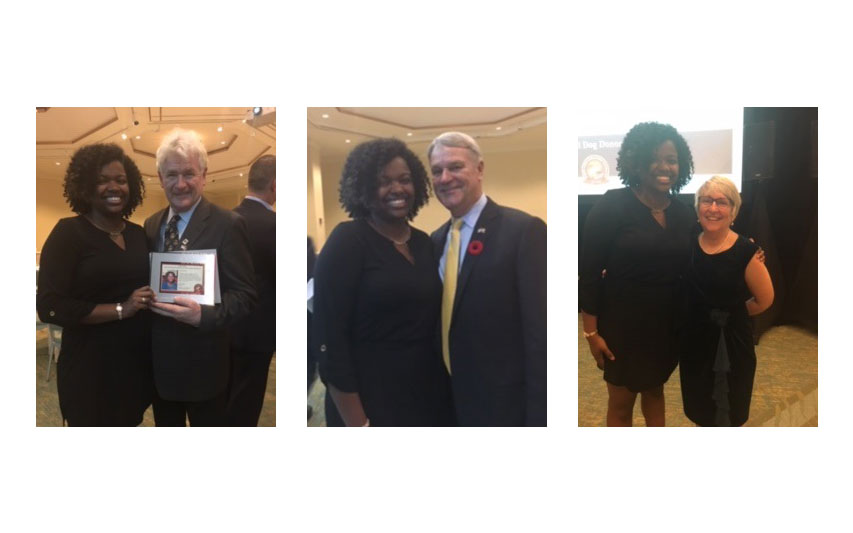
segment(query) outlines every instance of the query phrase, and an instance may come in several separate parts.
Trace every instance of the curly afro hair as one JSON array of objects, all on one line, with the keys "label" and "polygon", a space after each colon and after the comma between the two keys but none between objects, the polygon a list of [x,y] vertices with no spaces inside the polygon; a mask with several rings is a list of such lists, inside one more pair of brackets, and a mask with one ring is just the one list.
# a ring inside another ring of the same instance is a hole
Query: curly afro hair
[{"label": "curly afro hair", "polygon": [[685,140],[672,125],[653,122],[645,122],[634,125],[625,136],[620,148],[617,158],[617,170],[621,180],[626,186],[636,186],[640,184],[642,173],[648,170],[654,159],[657,148],[666,141],[672,141],[677,151],[679,167],[679,173],[677,179],[670,189],[673,194],[678,193],[680,189],[690,181],[694,168],[692,154]]},{"label": "curly afro hair", "polygon": [[129,194],[127,203],[121,214],[125,218],[129,217],[136,208],[141,204],[144,193],[144,185],[140,171],[131,158],[116,144],[95,144],[82,147],[76,151],[72,157],[64,179],[64,194],[73,212],[80,214],[87,214],[92,210],[91,199],[94,193],[99,173],[104,166],[115,161],[122,163],[128,180]]},{"label": "curly afro hair", "polygon": [[404,159],[411,173],[415,194],[412,208],[407,218],[412,220],[422,206],[426,204],[430,195],[431,185],[428,175],[421,161],[402,141],[392,138],[369,141],[356,146],[348,156],[342,173],[339,192],[341,204],[350,217],[355,219],[368,217],[378,189],[378,177],[385,166],[395,158],[400,157]]}]

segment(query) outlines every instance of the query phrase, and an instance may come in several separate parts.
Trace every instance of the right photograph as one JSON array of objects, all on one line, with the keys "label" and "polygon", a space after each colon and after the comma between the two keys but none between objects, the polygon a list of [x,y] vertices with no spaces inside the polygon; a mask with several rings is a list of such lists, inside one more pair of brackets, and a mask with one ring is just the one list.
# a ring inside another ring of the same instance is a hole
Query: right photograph
[{"label": "right photograph", "polygon": [[713,109],[600,110],[579,115],[578,164],[579,262],[578,351],[578,426],[818,426],[817,277],[818,206],[817,193],[818,108],[731,108]]}]

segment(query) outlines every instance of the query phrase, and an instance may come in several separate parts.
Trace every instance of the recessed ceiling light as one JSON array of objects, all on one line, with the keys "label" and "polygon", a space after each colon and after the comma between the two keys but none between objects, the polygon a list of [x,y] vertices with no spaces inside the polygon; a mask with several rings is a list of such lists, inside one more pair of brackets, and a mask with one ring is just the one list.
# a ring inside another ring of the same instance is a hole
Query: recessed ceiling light
[{"label": "recessed ceiling light", "polygon": [[122,133],[121,136],[122,139],[125,140],[127,139],[127,135],[124,133]]},{"label": "recessed ceiling light", "polygon": [[217,129],[218,132],[222,132],[223,130],[222,126],[219,126]]},{"label": "recessed ceiling light", "polygon": [[224,141],[220,141],[220,144],[224,145],[227,143]]},{"label": "recessed ceiling light", "polygon": [[350,139],[346,139],[345,142],[347,143],[351,143],[351,140]]},{"label": "recessed ceiling light", "polygon": [[412,136],[413,134],[412,132],[408,132],[407,135],[408,136]]},{"label": "recessed ceiling light", "polygon": [[501,126],[497,126],[496,129],[497,130],[501,130],[502,128]]},{"label": "recessed ceiling light", "polygon": [[139,139],[141,139],[141,137],[142,136],[138,135],[134,138]]},{"label": "recessed ceiling light", "polygon": [[327,114],[323,114],[321,115],[323,119],[325,119],[329,118],[329,115]]},{"label": "recessed ceiling light", "polygon": [[58,166],[59,166],[62,164],[59,162],[54,163]]},{"label": "recessed ceiling light", "polygon": [[243,173],[239,173],[239,176],[242,177],[243,177]]}]

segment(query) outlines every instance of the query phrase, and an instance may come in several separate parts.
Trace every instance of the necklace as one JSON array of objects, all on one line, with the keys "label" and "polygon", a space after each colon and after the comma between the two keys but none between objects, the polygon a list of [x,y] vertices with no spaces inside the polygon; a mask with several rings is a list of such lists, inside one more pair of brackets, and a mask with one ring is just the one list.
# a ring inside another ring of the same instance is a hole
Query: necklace
[{"label": "necklace", "polygon": [[652,203],[646,198],[642,197],[637,189],[632,189],[637,199],[651,211],[652,215],[659,215],[663,213],[666,208],[670,206],[671,200],[667,197],[664,203],[660,207],[656,207],[649,204]]},{"label": "necklace", "polygon": [[[729,231],[727,229],[727,232],[721,243],[717,248],[710,252],[707,252],[708,255],[714,255],[716,254],[724,247],[728,240],[729,235]],[[708,239],[705,233],[703,231],[702,235],[702,239],[703,237],[706,242],[706,245],[708,240]]]},{"label": "necklace", "polygon": [[92,218],[87,216],[87,220],[94,226],[98,229],[105,232],[109,234],[110,238],[115,240],[119,238],[126,227],[126,223],[122,220],[120,228],[118,230],[114,231],[107,229],[96,223]]},{"label": "necklace", "polygon": [[406,224],[406,234],[405,238],[401,241],[395,239],[385,233],[376,226],[372,221],[367,221],[374,229],[378,233],[393,243],[398,246],[405,246],[409,240],[411,236],[411,227]]}]

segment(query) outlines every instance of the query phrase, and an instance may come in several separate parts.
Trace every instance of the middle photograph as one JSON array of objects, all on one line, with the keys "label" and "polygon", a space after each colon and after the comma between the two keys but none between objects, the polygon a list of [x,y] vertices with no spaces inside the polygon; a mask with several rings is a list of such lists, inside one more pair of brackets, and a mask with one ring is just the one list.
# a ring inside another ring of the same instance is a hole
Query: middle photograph
[{"label": "middle photograph", "polygon": [[547,426],[547,152],[547,110],[543,107],[470,108],[386,108],[330,107],[308,108],[307,233],[307,310],[308,314],[307,393],[308,426]]}]

